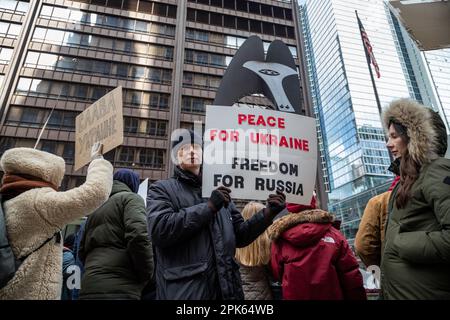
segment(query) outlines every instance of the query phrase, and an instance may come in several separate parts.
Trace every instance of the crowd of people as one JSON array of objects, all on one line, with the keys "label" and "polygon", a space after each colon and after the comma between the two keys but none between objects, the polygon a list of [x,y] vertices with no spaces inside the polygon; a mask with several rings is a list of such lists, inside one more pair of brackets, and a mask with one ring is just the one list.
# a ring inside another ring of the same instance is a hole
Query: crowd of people
[{"label": "crowd of people", "polygon": [[[140,181],[138,174],[128,169],[119,169],[113,174],[113,166],[102,157],[102,145],[97,143],[93,146],[85,184],[64,192],[58,190],[64,176],[65,164],[63,159],[53,154],[30,148],[15,148],[7,150],[1,157],[0,164],[4,173],[0,190],[2,207],[0,221],[2,247],[0,269],[0,299],[39,299],[90,300],[94,299],[251,300],[363,300],[367,298],[357,257],[340,231],[340,223],[333,213],[320,209],[314,196],[308,205],[287,203],[283,192],[268,194],[266,203],[248,202],[241,212],[236,208],[231,190],[223,186],[214,189],[208,198],[202,198],[202,138],[190,130],[189,136],[179,135],[171,144],[176,164],[173,177],[149,184],[146,202],[137,194]],[[371,199],[366,206],[355,241],[355,252],[366,266],[381,266],[381,299],[450,299],[450,161],[443,157],[447,148],[447,135],[445,126],[438,114],[410,99],[401,99],[393,102],[384,111],[383,120],[388,136],[387,146],[394,159],[390,169],[396,176],[390,190]],[[84,216],[88,217],[78,231],[61,239],[60,230],[68,223]],[[70,285],[74,265],[82,273],[80,289]]]}]

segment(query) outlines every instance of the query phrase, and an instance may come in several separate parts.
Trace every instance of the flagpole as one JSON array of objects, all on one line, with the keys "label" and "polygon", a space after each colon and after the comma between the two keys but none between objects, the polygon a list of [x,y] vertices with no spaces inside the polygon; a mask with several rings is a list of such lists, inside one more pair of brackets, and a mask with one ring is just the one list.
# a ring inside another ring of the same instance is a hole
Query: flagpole
[{"label": "flagpole", "polygon": [[[35,144],[34,149],[36,149],[40,141],[42,135],[45,130],[48,123],[60,99],[63,88],[61,88],[55,103],[48,116],[38,136],[37,140]],[[74,66],[77,66],[78,60],[77,58],[71,58],[72,62],[76,62]],[[75,67],[74,69],[76,69]]]},{"label": "flagpole", "polygon": [[[371,80],[375,96],[379,113],[381,118],[382,111],[381,106],[381,104],[379,98],[378,93],[375,82],[372,69],[370,63],[371,63],[369,54],[365,45],[363,37],[361,33],[361,29],[359,27],[360,33],[360,35],[364,50],[366,57],[366,62],[367,62]],[[358,21],[360,21],[359,18],[357,11],[358,10],[355,10],[356,16]]]},{"label": "flagpole", "polygon": [[[358,24],[358,28],[360,32],[360,35],[362,43],[366,57],[366,60],[368,67],[373,88],[377,105],[379,113],[381,123],[383,123],[381,105],[373,74],[372,68],[370,64],[371,63],[369,54],[367,51],[361,31],[360,23],[361,23],[356,9],[355,12],[357,18]],[[394,161],[393,157],[390,151],[388,151],[389,157],[392,163]],[[387,138],[385,135],[385,140],[387,143]]]}]

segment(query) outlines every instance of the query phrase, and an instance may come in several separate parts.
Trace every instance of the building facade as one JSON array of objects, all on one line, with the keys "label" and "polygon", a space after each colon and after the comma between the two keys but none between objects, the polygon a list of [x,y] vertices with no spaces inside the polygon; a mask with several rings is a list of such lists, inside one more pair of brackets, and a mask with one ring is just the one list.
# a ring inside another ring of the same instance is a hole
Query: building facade
[{"label": "building facade", "polygon": [[[67,161],[66,175],[62,188],[71,188],[83,182],[87,167],[74,172],[75,117],[95,101],[117,86],[123,86],[124,144],[104,155],[116,168],[125,167],[132,168],[151,181],[166,178],[169,173],[170,133],[177,128],[192,128],[195,121],[204,121],[205,105],[211,104],[226,68],[239,46],[251,35],[257,35],[263,39],[266,48],[274,39],[280,39],[288,45],[301,72],[297,2],[288,0],[188,0],[149,1],[145,0],[89,0],[79,1],[57,0],[37,0],[25,1],[1,0],[0,5],[0,97],[1,104],[0,154],[11,147],[24,146],[33,147],[40,130],[53,107],[54,110],[37,148],[62,156]],[[244,102],[262,105],[270,103],[264,97],[252,96],[244,98]],[[305,109],[307,104],[303,102],[301,108]],[[300,76],[302,84],[306,79]]]},{"label": "building facade", "polygon": [[[420,53],[396,18],[391,12],[386,2],[382,0],[306,0],[299,10],[304,41],[313,106],[316,117],[322,168],[329,199],[329,207],[342,222],[342,228],[348,240],[352,245],[363,212],[369,198],[388,189],[393,176],[388,170],[391,160],[386,146],[385,135],[380,116],[380,109],[384,109],[393,99],[409,97],[436,109],[434,96],[431,90],[429,79],[419,71],[424,69],[420,61]],[[374,80],[380,103],[378,106],[371,79],[355,11],[361,20],[369,39],[382,76],[377,78],[374,71]]]}]

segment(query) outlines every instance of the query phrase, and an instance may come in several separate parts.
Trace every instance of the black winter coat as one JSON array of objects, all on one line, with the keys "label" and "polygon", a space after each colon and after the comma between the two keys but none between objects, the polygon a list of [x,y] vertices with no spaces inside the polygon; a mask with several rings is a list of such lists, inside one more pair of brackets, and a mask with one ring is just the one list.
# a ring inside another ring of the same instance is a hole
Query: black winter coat
[{"label": "black winter coat", "polygon": [[88,218],[80,245],[79,256],[84,265],[85,269],[81,284],[80,299],[140,299],[142,290],[153,274],[153,256],[152,247],[147,231],[144,201],[140,196],[132,192],[128,186],[121,182],[114,180],[112,191],[109,199]]},{"label": "black winter coat", "polygon": [[244,299],[239,270],[239,266],[234,259],[236,247],[246,246],[258,237],[270,224],[271,220],[261,211],[245,222],[242,216],[233,203],[216,213],[210,210],[207,205],[207,199],[201,198],[201,182],[199,177],[176,167],[174,178],[158,181],[149,187],[147,202],[147,214],[148,224],[155,251],[156,269],[157,299],[225,299]]}]

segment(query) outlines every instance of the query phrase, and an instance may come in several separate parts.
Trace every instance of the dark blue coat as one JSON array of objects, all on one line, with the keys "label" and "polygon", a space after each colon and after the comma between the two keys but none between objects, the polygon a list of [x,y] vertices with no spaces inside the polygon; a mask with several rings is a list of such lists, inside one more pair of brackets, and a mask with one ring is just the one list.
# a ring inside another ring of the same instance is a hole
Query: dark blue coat
[{"label": "dark blue coat", "polygon": [[216,213],[210,210],[207,205],[207,199],[201,198],[201,182],[198,177],[177,167],[173,178],[156,182],[149,187],[147,202],[147,214],[149,233],[152,239],[155,252],[156,268],[157,299],[244,299],[238,265],[234,259],[236,247],[242,247],[248,245],[270,225],[271,221],[261,211],[245,222],[233,203]]}]

